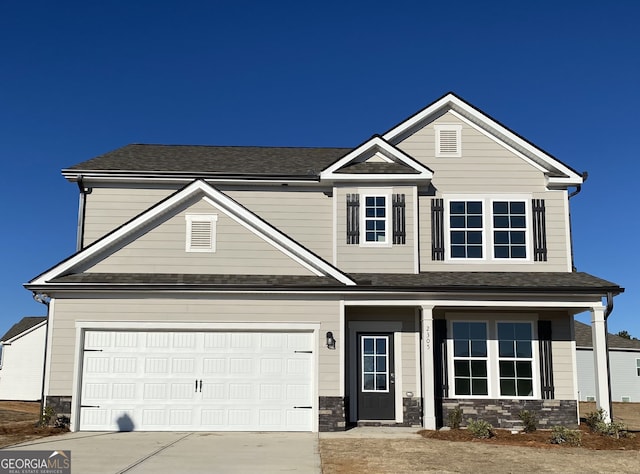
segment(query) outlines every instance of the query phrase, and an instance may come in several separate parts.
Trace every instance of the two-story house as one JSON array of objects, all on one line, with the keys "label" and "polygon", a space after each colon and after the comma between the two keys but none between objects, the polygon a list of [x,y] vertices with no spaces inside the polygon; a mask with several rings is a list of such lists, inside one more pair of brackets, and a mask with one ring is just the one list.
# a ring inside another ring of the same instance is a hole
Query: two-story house
[{"label": "two-story house", "polygon": [[24,285],[50,304],[45,393],[49,403],[70,414],[72,430],[341,430],[353,424],[438,427],[454,406],[503,428],[519,424],[518,413],[523,408],[536,411],[542,426],[577,424],[577,388],[573,314],[592,312],[599,404],[608,407],[604,321],[620,286],[572,269],[569,198],[583,183],[582,175],[450,92],[382,135],[376,135],[353,149],[129,145],[65,169],[62,175],[79,186],[78,252]]}]

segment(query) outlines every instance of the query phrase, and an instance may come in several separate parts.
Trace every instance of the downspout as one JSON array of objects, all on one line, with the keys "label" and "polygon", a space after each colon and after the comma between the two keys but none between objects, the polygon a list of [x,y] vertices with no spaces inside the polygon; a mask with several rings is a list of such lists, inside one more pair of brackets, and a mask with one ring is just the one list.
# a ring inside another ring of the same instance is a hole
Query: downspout
[{"label": "downspout", "polygon": [[613,294],[610,290],[606,295],[607,301],[604,317],[605,341],[606,358],[607,368],[607,383],[609,403],[609,416],[612,422],[613,420],[613,406],[611,384],[611,378],[610,361],[609,352],[608,329],[608,325],[607,321],[610,314],[612,313],[614,305]]},{"label": "downspout", "polygon": [[[572,223],[570,207],[569,205],[569,231],[570,239],[571,261],[571,266],[573,272],[577,271],[574,260],[573,234],[572,229]],[[581,184],[577,184],[575,191],[568,195],[568,200],[569,200],[581,192]],[[588,178],[588,172],[584,171],[581,175],[584,184]]]},{"label": "downspout", "polygon": [[84,240],[84,227],[86,208],[86,195],[91,193],[91,188],[85,187],[82,175],[79,175],[78,178],[77,183],[79,190],[78,222],[77,223],[77,238],[76,251],[80,251],[84,246],[83,242]]},{"label": "downspout", "polygon": [[45,325],[45,336],[44,355],[42,375],[40,409],[40,418],[38,422],[39,426],[42,423],[45,406],[45,393],[46,367],[48,343],[49,336],[48,335],[48,329],[50,316],[49,311],[50,307],[49,303],[51,298],[46,294],[33,292],[33,299],[37,302],[43,304],[47,307],[47,313]]}]

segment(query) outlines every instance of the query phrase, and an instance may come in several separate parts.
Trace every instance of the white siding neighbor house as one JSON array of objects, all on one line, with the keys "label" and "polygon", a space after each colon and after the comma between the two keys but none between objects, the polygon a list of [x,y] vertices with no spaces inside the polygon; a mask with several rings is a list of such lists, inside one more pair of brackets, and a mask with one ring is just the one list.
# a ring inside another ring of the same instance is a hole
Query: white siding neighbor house
[{"label": "white siding neighbor house", "polygon": [[612,310],[613,298],[624,290],[619,285],[573,269],[568,200],[582,188],[583,175],[450,92],[402,122],[352,148],[313,148],[131,144],[63,169],[63,176],[79,188],[77,252],[24,285],[48,306],[49,320],[45,383],[46,402],[70,417],[72,430],[210,430],[336,431],[359,425],[419,426],[437,428],[455,407],[506,429],[519,423],[518,412],[524,408],[537,412],[541,426],[576,425],[578,395],[573,315],[590,311],[596,348],[597,401],[608,407],[604,321]]},{"label": "white siding neighbor house", "polygon": [[[609,354],[611,391],[611,400],[617,402],[640,402],[640,341],[627,339],[608,333],[607,338]],[[579,397],[580,401],[595,401],[596,385],[591,327],[576,320],[575,325],[576,351]]]},{"label": "white siding neighbor house", "polygon": [[41,400],[46,329],[46,317],[26,317],[12,326],[0,340],[0,400],[36,401]]}]

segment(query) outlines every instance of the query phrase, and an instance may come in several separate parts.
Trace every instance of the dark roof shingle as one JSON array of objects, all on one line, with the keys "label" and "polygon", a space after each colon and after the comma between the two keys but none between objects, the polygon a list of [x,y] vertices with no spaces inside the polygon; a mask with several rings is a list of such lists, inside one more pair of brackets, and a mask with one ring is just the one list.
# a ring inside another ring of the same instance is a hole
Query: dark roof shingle
[{"label": "dark roof shingle", "polygon": [[131,144],[67,168],[62,172],[100,171],[187,174],[194,177],[203,175],[220,176],[234,175],[316,177],[319,172],[349,152],[350,148],[253,147]]},{"label": "dark roof shingle", "polygon": [[47,319],[46,317],[24,317],[17,323],[12,326],[0,339],[0,341],[7,341]]}]

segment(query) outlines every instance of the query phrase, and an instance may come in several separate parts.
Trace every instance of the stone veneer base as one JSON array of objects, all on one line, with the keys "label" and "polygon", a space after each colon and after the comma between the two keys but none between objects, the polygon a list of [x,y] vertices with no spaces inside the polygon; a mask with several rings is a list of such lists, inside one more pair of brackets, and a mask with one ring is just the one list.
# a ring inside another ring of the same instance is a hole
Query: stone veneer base
[{"label": "stone veneer base", "polygon": [[519,417],[520,411],[527,410],[535,414],[537,418],[537,426],[541,429],[549,429],[555,426],[564,426],[568,428],[577,428],[578,422],[577,400],[525,400],[503,399],[454,399],[448,398],[443,400],[442,407],[443,422],[447,425],[449,411],[458,407],[462,408],[463,413],[461,426],[466,426],[469,418],[474,420],[481,419],[490,423],[496,428],[511,429],[523,429],[523,424]]}]

